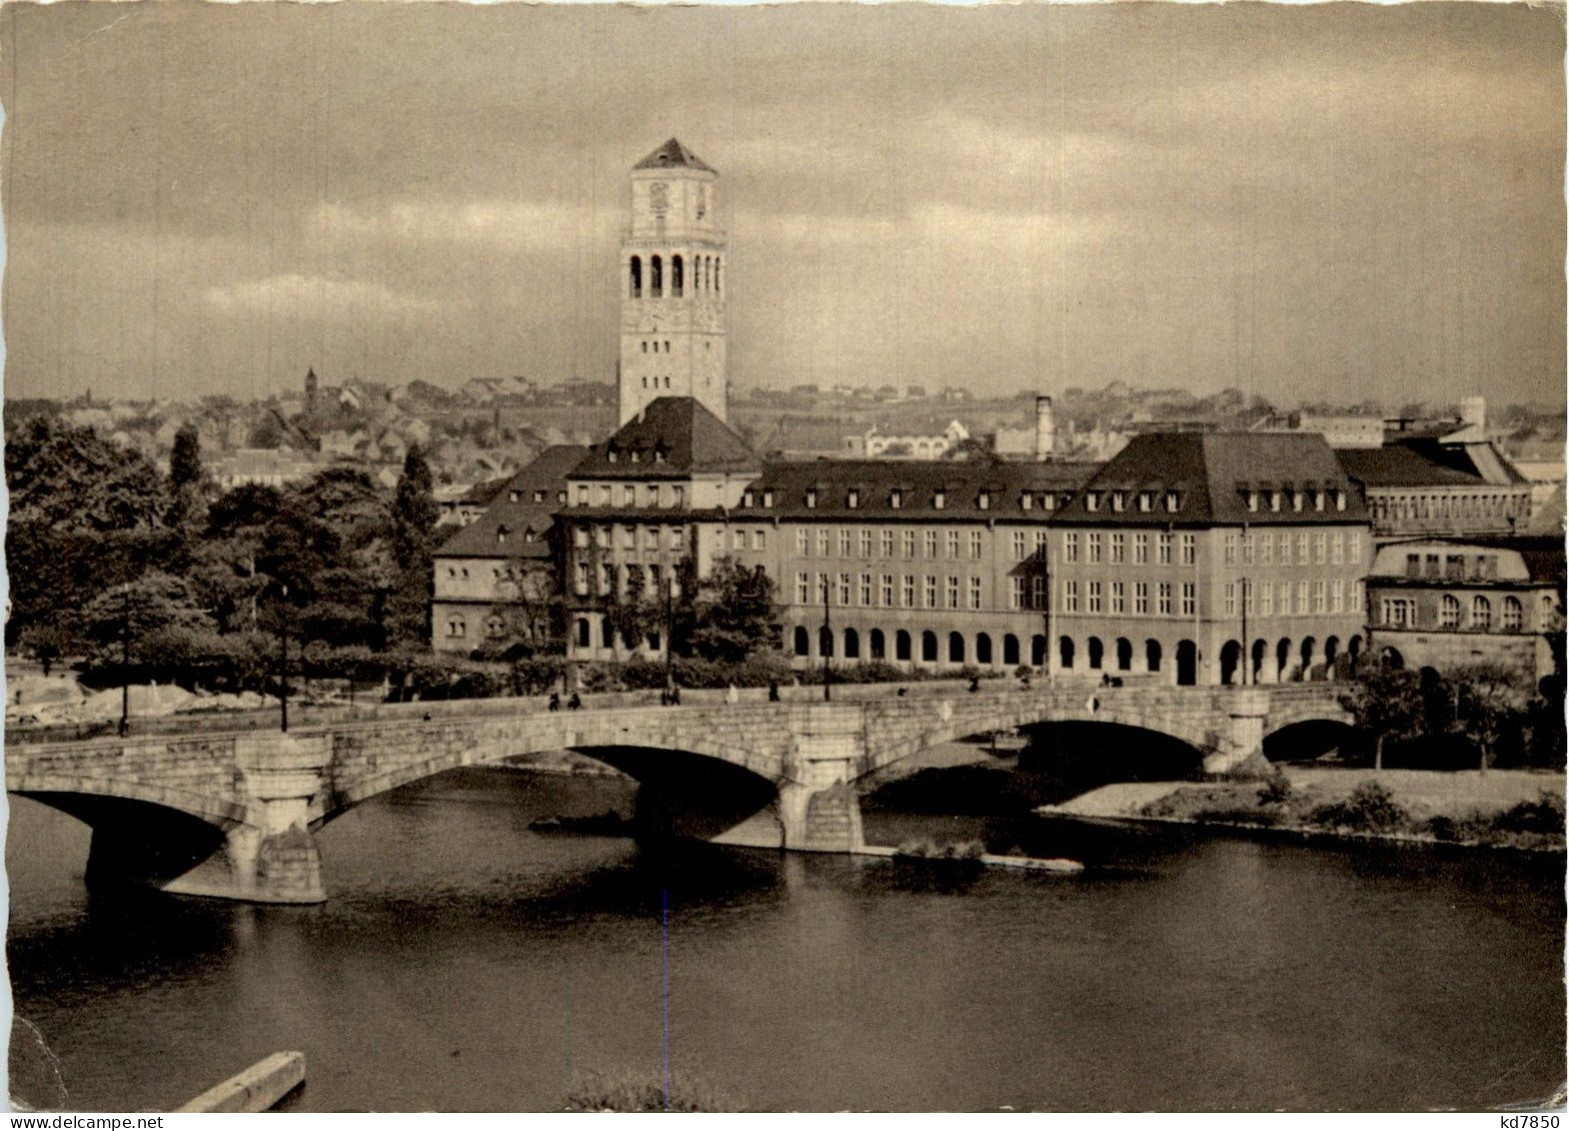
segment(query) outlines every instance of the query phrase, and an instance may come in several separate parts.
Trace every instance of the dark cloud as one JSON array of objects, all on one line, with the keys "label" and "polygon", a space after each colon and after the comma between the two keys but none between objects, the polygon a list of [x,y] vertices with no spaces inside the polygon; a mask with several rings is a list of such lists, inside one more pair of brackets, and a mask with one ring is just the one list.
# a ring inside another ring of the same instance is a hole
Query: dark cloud
[{"label": "dark cloud", "polygon": [[172,396],[293,386],[308,363],[332,374],[455,382],[480,373],[610,377],[615,350],[615,254],[629,165],[674,132],[720,169],[731,210],[733,374],[743,384],[816,380],[1045,387],[1123,379],[1209,388],[1232,383],[1273,396],[1361,394],[1559,396],[1564,365],[1562,14],[1518,5],[1097,6],[661,8],[439,4],[228,5],[171,3],[6,5],[0,12],[5,148],[7,382],[14,396],[60,388]]}]

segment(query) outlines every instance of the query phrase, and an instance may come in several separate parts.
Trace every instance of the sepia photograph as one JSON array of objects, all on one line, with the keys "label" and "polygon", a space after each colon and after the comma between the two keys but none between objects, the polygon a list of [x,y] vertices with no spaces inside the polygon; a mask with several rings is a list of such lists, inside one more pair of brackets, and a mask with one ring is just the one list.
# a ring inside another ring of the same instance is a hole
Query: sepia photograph
[{"label": "sepia photograph", "polygon": [[4,229],[6,1082],[11,1112],[119,1114],[119,1128],[162,1127],[161,1113],[780,1112],[1484,1112],[1562,1112],[1566,1087],[1565,894],[1565,7],[1560,3],[599,4],[9,0],[0,7],[0,192]]}]

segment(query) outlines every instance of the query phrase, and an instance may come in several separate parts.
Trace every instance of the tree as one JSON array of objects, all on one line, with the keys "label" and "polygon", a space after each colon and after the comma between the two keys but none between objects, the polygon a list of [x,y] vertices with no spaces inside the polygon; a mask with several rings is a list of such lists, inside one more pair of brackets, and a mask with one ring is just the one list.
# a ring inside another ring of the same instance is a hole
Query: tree
[{"label": "tree", "polygon": [[186,487],[199,485],[204,477],[204,469],[201,461],[199,436],[195,424],[185,423],[176,431],[170,462],[170,484],[175,493]]},{"label": "tree", "polygon": [[1424,731],[1424,712],[1418,674],[1405,669],[1366,668],[1341,698],[1341,705],[1355,717],[1358,726],[1374,737],[1375,769],[1381,769],[1385,740],[1404,741],[1416,737]]},{"label": "tree", "polygon": [[1451,671],[1448,678],[1454,692],[1453,726],[1455,731],[1473,743],[1478,753],[1479,769],[1485,772],[1506,739],[1520,739],[1525,729],[1528,712],[1528,690],[1517,671],[1498,663],[1484,662],[1457,668]]},{"label": "tree", "polygon": [[728,555],[718,559],[709,574],[698,584],[693,609],[693,626],[690,641],[691,650],[702,658],[732,663],[743,662],[755,654],[772,648],[776,638],[778,611],[776,587],[761,565],[749,570],[733,557]]},{"label": "tree", "polygon": [[183,579],[152,569],[136,580],[101,593],[84,611],[89,641],[88,670],[114,674],[116,679],[127,678],[126,663],[134,671],[192,682],[198,670],[209,665],[223,650],[217,639],[216,625],[198,604],[190,585]]},{"label": "tree", "polygon": [[420,444],[410,444],[392,504],[391,524],[392,556],[396,572],[395,588],[389,610],[388,637],[406,646],[421,647],[428,646],[430,605],[433,594],[433,555],[438,509],[434,499],[432,475]]}]

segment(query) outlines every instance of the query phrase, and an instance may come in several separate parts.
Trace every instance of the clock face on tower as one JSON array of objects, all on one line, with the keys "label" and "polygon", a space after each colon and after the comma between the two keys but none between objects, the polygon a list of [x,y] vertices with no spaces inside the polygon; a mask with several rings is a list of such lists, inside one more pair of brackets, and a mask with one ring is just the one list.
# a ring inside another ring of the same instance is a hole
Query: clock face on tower
[{"label": "clock face on tower", "polygon": [[663,218],[669,209],[668,186],[665,182],[655,182],[650,185],[649,195],[650,209],[655,218]]}]

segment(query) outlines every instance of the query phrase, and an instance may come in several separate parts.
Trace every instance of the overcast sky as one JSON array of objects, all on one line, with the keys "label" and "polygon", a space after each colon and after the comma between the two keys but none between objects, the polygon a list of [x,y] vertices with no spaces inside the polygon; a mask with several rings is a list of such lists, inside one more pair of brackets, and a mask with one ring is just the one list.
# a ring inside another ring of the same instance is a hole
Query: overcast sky
[{"label": "overcast sky", "polygon": [[309,364],[330,384],[352,377],[458,385],[471,376],[612,379],[616,353],[617,249],[630,165],[673,134],[719,170],[730,252],[730,378],[739,388],[812,382],[1054,390],[1115,380],[1209,391],[1232,385],[1276,399],[1562,398],[1565,363],[1563,10],[1498,4],[1164,6],[652,8],[444,4],[206,5],[173,2],[0,8],[4,141],[6,394],[258,395],[298,386]]}]

